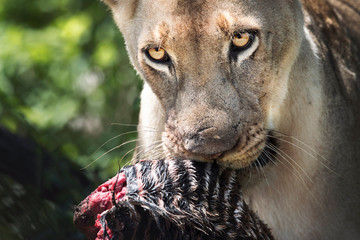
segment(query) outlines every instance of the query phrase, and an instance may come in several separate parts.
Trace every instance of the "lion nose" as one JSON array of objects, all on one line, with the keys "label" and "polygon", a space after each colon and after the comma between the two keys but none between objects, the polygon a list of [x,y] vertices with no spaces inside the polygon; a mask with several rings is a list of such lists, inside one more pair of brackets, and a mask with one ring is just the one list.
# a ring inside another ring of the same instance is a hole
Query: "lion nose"
[{"label": "lion nose", "polygon": [[236,135],[236,131],[228,131],[225,129],[221,129],[214,127],[204,127],[197,130],[187,134],[185,136],[183,139],[183,145],[186,150],[194,154],[211,155],[224,152],[234,147],[237,141]]}]

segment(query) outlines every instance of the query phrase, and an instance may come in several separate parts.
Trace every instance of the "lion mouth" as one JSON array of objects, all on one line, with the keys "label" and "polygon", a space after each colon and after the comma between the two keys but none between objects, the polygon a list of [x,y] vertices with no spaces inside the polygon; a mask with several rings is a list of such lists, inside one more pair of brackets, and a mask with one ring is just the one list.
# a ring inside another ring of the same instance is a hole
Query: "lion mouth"
[{"label": "lion mouth", "polygon": [[271,132],[263,131],[257,133],[250,136],[244,136],[240,139],[235,147],[229,151],[225,152],[216,161],[218,164],[229,167],[237,169],[241,168],[245,168],[251,166],[263,167],[269,163],[273,161],[275,152],[273,150],[275,146],[275,140],[272,136]]},{"label": "lion mouth", "polygon": [[249,127],[247,131],[239,137],[235,145],[230,149],[223,152],[219,152],[212,154],[199,154],[191,152],[185,149],[181,141],[175,136],[170,137],[165,137],[167,143],[164,148],[166,157],[177,159],[191,159],[202,162],[215,162],[222,166],[237,169],[245,168],[253,166],[256,167],[262,167],[274,161],[277,147],[274,137],[271,130],[266,130],[259,124],[254,124]]}]

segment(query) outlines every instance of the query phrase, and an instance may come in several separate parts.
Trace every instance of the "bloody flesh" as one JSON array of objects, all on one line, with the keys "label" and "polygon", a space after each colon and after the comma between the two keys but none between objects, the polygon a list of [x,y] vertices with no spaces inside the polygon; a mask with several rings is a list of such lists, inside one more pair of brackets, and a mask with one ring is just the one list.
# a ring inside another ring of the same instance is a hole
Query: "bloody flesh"
[{"label": "bloody flesh", "polygon": [[[101,214],[113,207],[113,197],[115,197],[115,201],[119,201],[125,196],[126,192],[126,180],[124,172],[118,174],[114,177],[102,184],[85,199],[76,207],[75,211],[76,213],[74,217],[74,224],[86,235],[88,239],[97,239],[95,240],[103,239],[104,231],[101,225],[100,220]],[[111,237],[111,231],[107,230],[108,233]]]},{"label": "bloody flesh", "polygon": [[225,168],[213,163],[202,163],[189,160],[175,160],[168,159],[156,161],[141,161],[132,166],[124,167],[117,176],[109,180],[100,186],[75,208],[74,224],[90,239],[103,240],[139,239],[146,240],[166,240],[170,239],[183,240],[201,239],[254,240],[273,240],[270,230],[246,204],[241,193],[241,180],[244,176],[242,171]]}]

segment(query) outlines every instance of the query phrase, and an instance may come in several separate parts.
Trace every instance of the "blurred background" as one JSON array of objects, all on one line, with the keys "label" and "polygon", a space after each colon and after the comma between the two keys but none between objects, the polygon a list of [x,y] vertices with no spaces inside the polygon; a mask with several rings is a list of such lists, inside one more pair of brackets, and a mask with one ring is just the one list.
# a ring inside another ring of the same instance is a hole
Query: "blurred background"
[{"label": "blurred background", "polygon": [[[0,240],[25,239],[86,239],[72,226],[73,208],[102,182],[115,175],[119,167],[131,158],[132,153],[126,154],[135,147],[136,130],[137,116],[139,108],[139,94],[142,84],[129,63],[121,34],[117,29],[106,6],[98,0],[0,0]],[[127,142],[124,146],[116,147]]]}]

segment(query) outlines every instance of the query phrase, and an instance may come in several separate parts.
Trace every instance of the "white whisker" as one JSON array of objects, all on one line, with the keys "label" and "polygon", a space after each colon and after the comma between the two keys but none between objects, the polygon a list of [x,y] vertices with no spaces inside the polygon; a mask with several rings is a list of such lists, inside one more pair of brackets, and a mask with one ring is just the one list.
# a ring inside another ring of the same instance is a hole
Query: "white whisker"
[{"label": "white whisker", "polygon": [[[262,174],[264,177],[267,183],[269,189],[270,189],[270,185],[265,173],[264,169],[261,167],[261,163],[260,163],[259,159],[256,159],[256,160],[260,167],[259,168],[262,173]],[[265,161],[261,155],[260,154],[260,159],[263,161]]]},{"label": "white whisker", "polygon": [[[293,146],[302,151],[312,158],[317,161],[327,169],[338,176],[340,176],[337,173],[328,166],[320,159],[315,156],[311,153],[309,152],[305,149],[297,145],[290,141],[286,140],[282,138],[269,135],[267,136],[283,142],[287,143],[292,146]],[[327,163],[329,161],[324,158]],[[317,155],[321,156],[318,152]],[[315,151],[314,153],[316,153]],[[311,151],[311,148],[310,149]]]},{"label": "white whisker", "polygon": [[153,127],[149,126],[147,126],[139,124],[134,124],[118,123],[111,123],[111,125],[120,126],[136,127],[141,127],[146,128],[155,132],[163,132]]},{"label": "white whisker", "polygon": [[114,147],[102,154],[94,160],[87,165],[80,170],[83,170],[87,168],[97,161],[98,160],[107,154],[127,144],[132,143],[138,141],[138,139],[132,139],[134,140],[130,140],[123,143]]},{"label": "white whisker", "polygon": [[[156,141],[151,144],[145,148],[135,154],[133,157],[135,160],[140,154],[144,153],[146,159],[147,157],[148,159],[148,155],[150,151],[153,151],[159,148],[160,147],[162,147],[162,140],[157,140],[159,141]],[[137,149],[144,147],[146,145],[140,145],[142,146],[138,146]],[[153,155],[152,158],[159,157]],[[149,148],[153,148],[152,149],[148,151]],[[158,155],[160,155],[159,153]],[[159,144],[161,145],[158,145]],[[156,145],[158,146],[155,146]]]},{"label": "white whisker", "polygon": [[[270,148],[280,156],[288,163],[291,165],[299,176],[299,177],[301,176],[301,172],[312,182],[312,180],[311,178],[303,168],[291,157],[284,151],[279,148],[273,144],[272,143],[268,143],[268,147]],[[301,180],[305,183],[306,183],[304,179],[301,177]],[[296,167],[294,165],[295,163]],[[301,171],[300,173],[299,170]]]},{"label": "white whisker", "polygon": [[287,135],[277,131],[274,131],[275,133],[292,139],[303,145],[313,152],[321,158],[326,162],[330,162],[325,158],[318,152],[313,148],[304,142],[297,138],[293,136]]},{"label": "white whisker", "polygon": [[103,146],[112,141],[115,139],[120,138],[118,137],[124,136],[128,134],[134,133],[138,132],[135,130],[133,131],[131,131],[120,134],[113,137],[108,140],[95,150],[89,157],[90,158],[100,150]]}]

